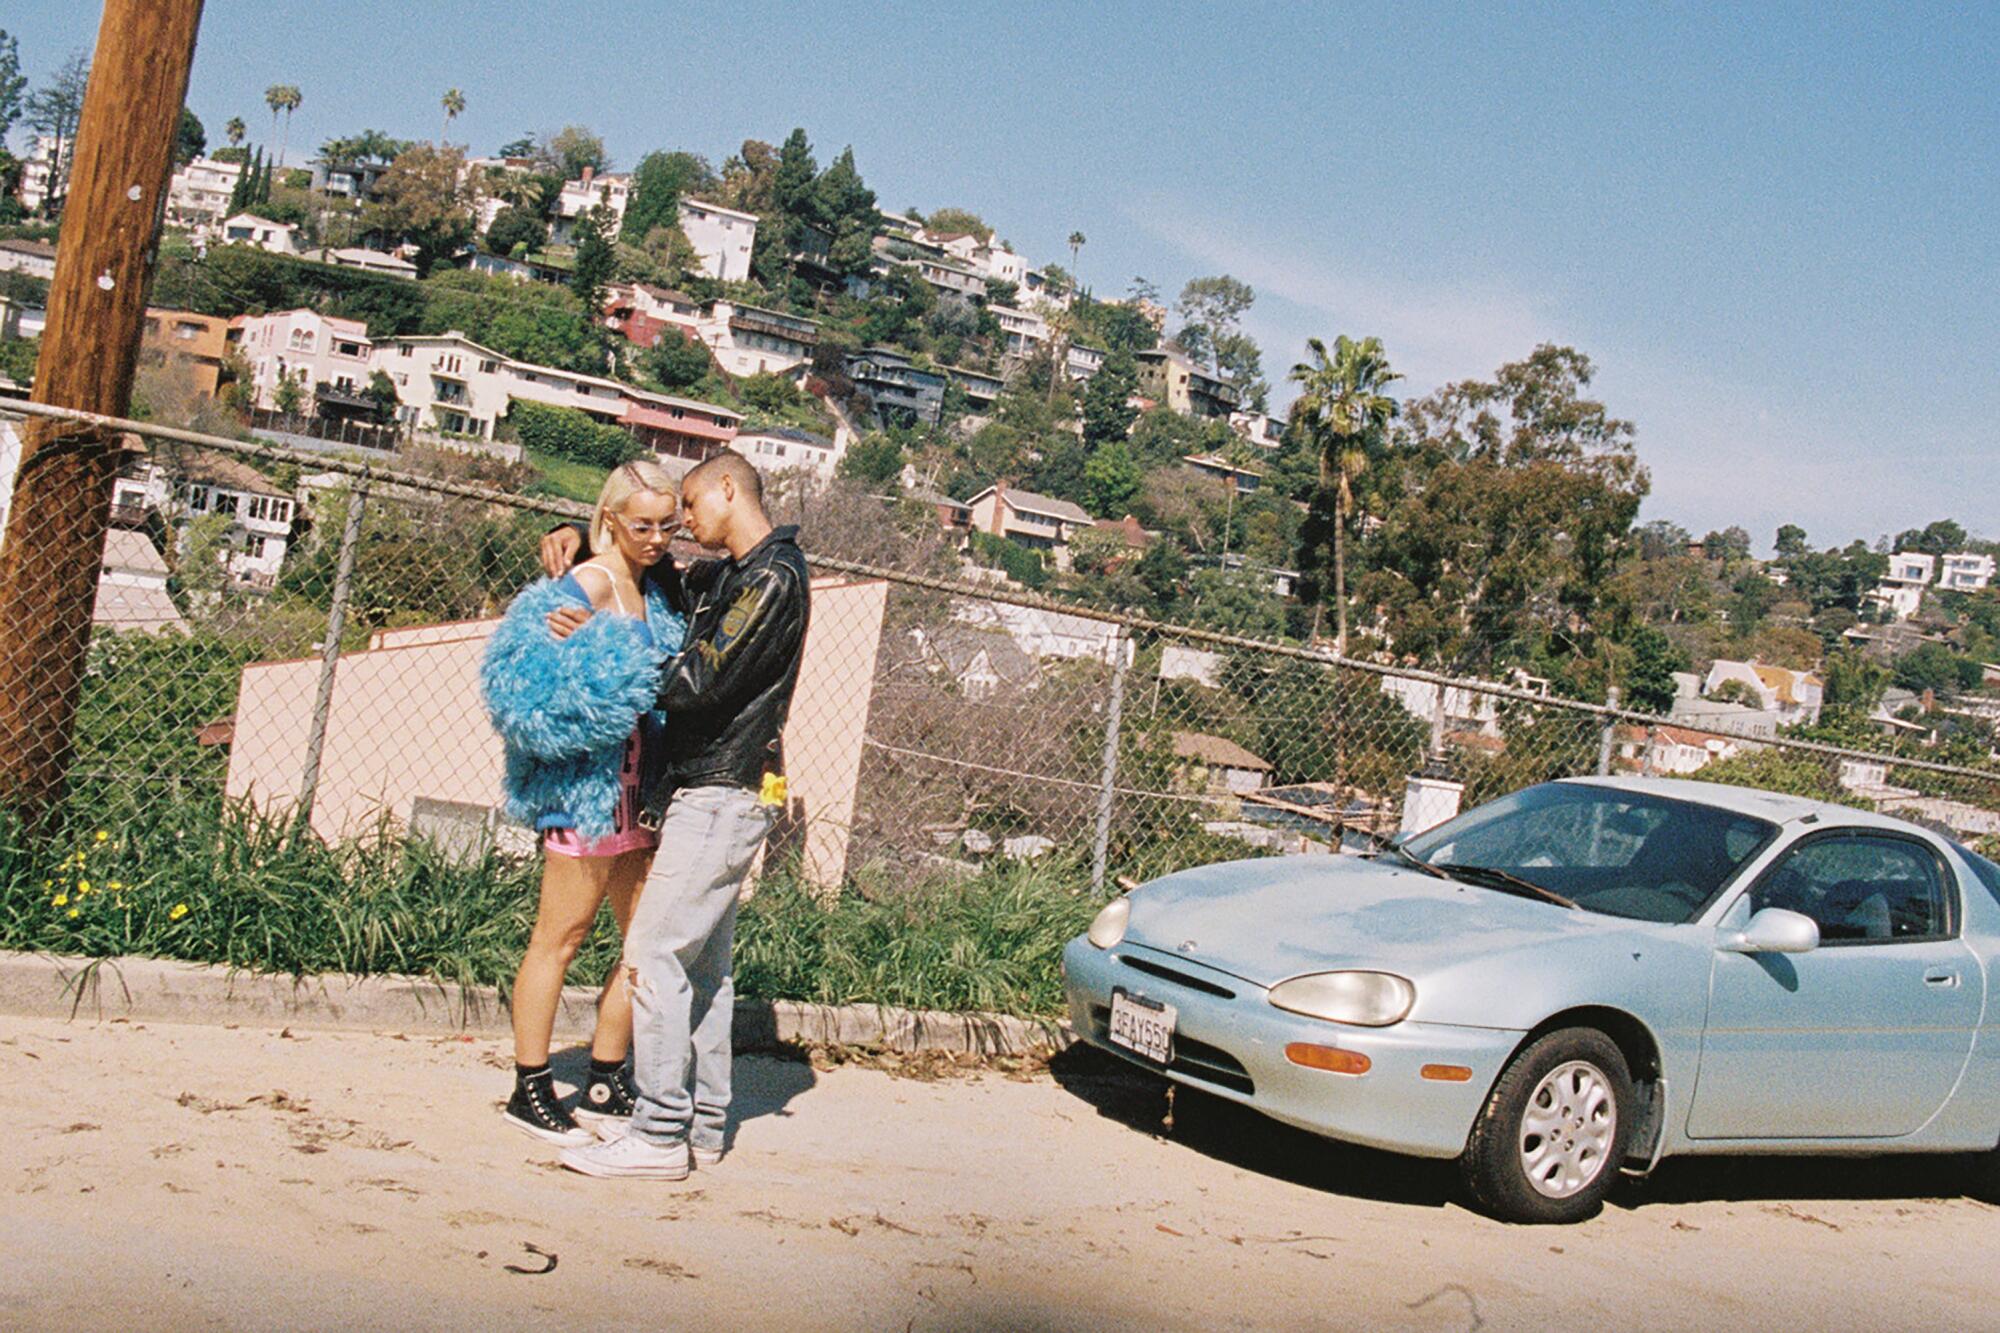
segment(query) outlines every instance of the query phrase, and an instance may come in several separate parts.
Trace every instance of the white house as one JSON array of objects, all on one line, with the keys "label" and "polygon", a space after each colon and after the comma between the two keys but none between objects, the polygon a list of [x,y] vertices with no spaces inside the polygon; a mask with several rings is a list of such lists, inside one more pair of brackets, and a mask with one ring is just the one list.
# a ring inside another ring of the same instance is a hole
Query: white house
[{"label": "white house", "polygon": [[1033,548],[1050,552],[1059,568],[1067,569],[1069,559],[1068,542],[1076,530],[1092,525],[1091,515],[1073,503],[1009,487],[1003,482],[987,488],[965,502],[971,510],[974,530],[1004,537]]},{"label": "white house", "polygon": [[1645,772],[1658,776],[1682,776],[1695,773],[1715,761],[1736,757],[1744,747],[1738,739],[1676,726],[1660,725],[1653,727],[1645,756]]},{"label": "white house", "polygon": [[297,256],[301,253],[296,226],[266,219],[250,212],[242,212],[228,218],[220,224],[219,239],[226,244],[246,244],[276,254]]},{"label": "white house", "polygon": [[1269,451],[1275,451],[1281,447],[1287,426],[1286,419],[1253,410],[1240,410],[1230,414],[1229,423],[1238,435],[1251,444]]},{"label": "white house", "polygon": [[702,200],[684,198],[679,201],[678,214],[681,228],[701,262],[703,270],[710,277],[726,282],[744,281],[748,278],[759,219],[756,215]]},{"label": "white house", "polygon": [[843,451],[833,440],[817,434],[788,427],[764,427],[739,430],[728,446],[747,458],[761,471],[771,474],[791,472],[807,472],[822,480],[831,480]]},{"label": "white house", "polygon": [[40,241],[16,239],[0,239],[0,271],[17,271],[46,281],[54,278],[57,250],[53,244]]},{"label": "white house", "polygon": [[132,528],[112,527],[107,532],[92,619],[93,628],[148,633],[183,630],[186,624],[168,593],[168,567],[145,533]]},{"label": "white house", "polygon": [[44,331],[46,326],[46,311],[43,307],[28,305],[5,296],[0,296],[0,340],[39,338]]},{"label": "white house", "polygon": [[764,373],[782,374],[810,361],[820,328],[813,320],[766,309],[717,299],[706,307],[698,325],[700,338],[712,349],[717,362],[725,372],[738,377]]},{"label": "white house", "polygon": [[171,178],[166,205],[168,219],[186,224],[211,222],[225,215],[245,168],[244,164],[198,157],[178,169]]},{"label": "white house", "polygon": [[586,213],[601,206],[609,211],[614,235],[622,220],[631,195],[632,178],[630,174],[599,175],[586,166],[580,178],[565,182],[558,197],[554,224],[551,229],[551,240],[566,244],[573,240],[576,220]]},{"label": "white house", "polygon": [[1966,592],[1980,591],[1989,586],[1996,574],[1996,562],[1993,556],[1984,554],[1954,553],[1943,556],[1938,587],[1946,590]]},{"label": "white house", "polygon": [[303,401],[308,404],[321,384],[353,395],[367,386],[373,344],[362,321],[329,317],[305,308],[256,316],[239,316],[231,321],[231,340],[251,369],[249,380],[254,387],[258,407],[275,409],[277,386],[287,378],[300,386]]},{"label": "white house", "polygon": [[1891,556],[1889,569],[1882,582],[1870,595],[1871,600],[1893,612],[1898,619],[1909,619],[1919,611],[1925,590],[1932,582],[1936,568],[1936,557],[1922,552],[1896,552]]},{"label": "white house", "polygon": [[1050,336],[1049,326],[1042,316],[1033,312],[997,304],[987,306],[1006,338],[1008,355],[1025,357],[1032,355]]},{"label": "white house", "polygon": [[417,275],[417,265],[396,255],[363,247],[341,247],[316,251],[307,257],[333,266],[354,268],[390,276],[414,279]]},{"label": "white house", "polygon": [[254,467],[224,453],[177,447],[166,454],[130,465],[114,482],[113,508],[129,514],[141,514],[147,509],[157,510],[176,530],[181,541],[192,521],[217,514],[228,519],[224,567],[242,584],[268,589],[275,582],[290,542],[297,503]]},{"label": "white house", "polygon": [[[51,194],[51,182],[56,181],[55,192],[60,194],[67,183],[75,148],[74,138],[58,140],[54,135],[35,135],[21,164],[22,170],[17,195],[24,210],[32,212],[41,208]],[[60,149],[59,180],[57,157]]]},{"label": "white house", "polygon": [[933,629],[917,628],[910,630],[921,659],[930,671],[950,675],[968,701],[980,702],[1004,691],[1013,692],[1032,690],[1039,684],[1040,670],[1034,660],[1021,650],[1008,634],[998,629],[952,624]]},{"label": "white house", "polygon": [[953,603],[952,618],[963,623],[1000,628],[1030,657],[1096,661],[1110,664],[1121,656],[1129,666],[1134,656],[1134,643],[1117,625],[1074,614],[996,602],[961,600]]},{"label": "white house", "polygon": [[1726,682],[1735,681],[1748,688],[1762,710],[1774,714],[1781,725],[1817,722],[1824,693],[1823,681],[1811,673],[1758,663],[1717,659],[1704,679],[1703,694],[1712,696]]}]

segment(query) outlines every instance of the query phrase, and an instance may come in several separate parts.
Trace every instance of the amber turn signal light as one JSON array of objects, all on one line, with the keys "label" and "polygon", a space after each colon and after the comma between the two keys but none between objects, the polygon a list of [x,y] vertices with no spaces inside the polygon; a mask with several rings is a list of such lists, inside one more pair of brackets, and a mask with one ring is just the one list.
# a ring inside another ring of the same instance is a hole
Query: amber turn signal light
[{"label": "amber turn signal light", "polygon": [[1472,1076],[1472,1069],[1463,1066],[1440,1064],[1425,1064],[1420,1071],[1420,1076],[1425,1080],[1449,1082],[1469,1082]]},{"label": "amber turn signal light", "polygon": [[1289,1043],[1285,1049],[1285,1056],[1290,1062],[1305,1067],[1352,1075],[1366,1074],[1373,1063],[1365,1054],[1327,1046],[1305,1043]]}]

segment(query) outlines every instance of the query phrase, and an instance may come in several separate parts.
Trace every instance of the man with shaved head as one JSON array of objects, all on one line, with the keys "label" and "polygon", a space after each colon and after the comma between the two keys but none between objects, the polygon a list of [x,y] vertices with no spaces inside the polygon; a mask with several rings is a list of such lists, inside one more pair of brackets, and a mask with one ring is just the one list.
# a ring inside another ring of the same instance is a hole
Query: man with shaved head
[{"label": "man with shaved head", "polygon": [[[682,515],[693,539],[729,557],[692,564],[669,591],[690,615],[685,647],[665,665],[656,709],[644,721],[640,823],[659,830],[659,848],[625,935],[623,960],[633,1007],[635,1107],[628,1122],[607,1118],[599,1124],[626,1127],[602,1143],[563,1151],[562,1163],[588,1175],[682,1180],[691,1164],[715,1165],[724,1155],[730,1090],[733,993],[730,965],[737,902],[751,862],[786,800],[780,738],[795,684],[809,615],[809,579],[793,526],[773,527],[763,509],[760,477],[742,456],[727,451],[691,469],[682,482]],[[553,575],[567,568],[582,544],[577,530],[564,528],[544,539],[542,557]],[[549,617],[559,638],[583,624],[588,613],[566,610]]]}]

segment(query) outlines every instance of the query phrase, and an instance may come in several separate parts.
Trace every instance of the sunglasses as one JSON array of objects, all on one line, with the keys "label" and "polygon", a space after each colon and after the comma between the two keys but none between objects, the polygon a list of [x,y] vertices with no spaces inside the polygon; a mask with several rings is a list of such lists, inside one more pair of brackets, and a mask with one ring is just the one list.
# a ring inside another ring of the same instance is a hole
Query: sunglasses
[{"label": "sunglasses", "polygon": [[621,515],[614,514],[610,516],[629,534],[636,539],[645,540],[661,537],[671,537],[680,531],[683,525],[678,521],[666,523],[634,522],[626,519]]}]

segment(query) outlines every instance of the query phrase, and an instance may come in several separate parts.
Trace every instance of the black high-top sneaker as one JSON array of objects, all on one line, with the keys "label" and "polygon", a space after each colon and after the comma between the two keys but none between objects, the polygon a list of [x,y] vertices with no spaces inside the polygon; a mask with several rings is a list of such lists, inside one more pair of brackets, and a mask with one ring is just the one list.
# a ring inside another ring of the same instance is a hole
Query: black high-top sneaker
[{"label": "black high-top sneaker", "polygon": [[580,1126],[562,1106],[548,1072],[529,1077],[517,1078],[514,1090],[504,1110],[504,1119],[521,1131],[543,1141],[563,1146],[581,1146],[595,1141],[595,1135]]},{"label": "black high-top sneaker", "polygon": [[575,1121],[593,1131],[600,1138],[612,1138],[621,1133],[636,1109],[636,1090],[629,1072],[622,1066],[606,1076],[599,1076],[594,1071],[585,1084],[573,1113]]}]

